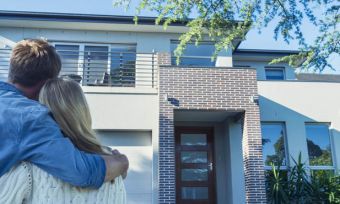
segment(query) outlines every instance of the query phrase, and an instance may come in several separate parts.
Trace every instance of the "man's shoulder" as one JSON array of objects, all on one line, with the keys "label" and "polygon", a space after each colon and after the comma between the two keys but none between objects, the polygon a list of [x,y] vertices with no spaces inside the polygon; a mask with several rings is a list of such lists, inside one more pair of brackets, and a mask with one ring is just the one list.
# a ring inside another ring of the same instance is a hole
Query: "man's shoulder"
[{"label": "man's shoulder", "polygon": [[9,93],[0,95],[0,112],[4,112],[8,113],[5,115],[19,116],[23,116],[21,117],[29,119],[28,118],[32,119],[41,117],[49,115],[49,111],[47,107],[41,104],[37,101],[32,100],[25,97],[20,94],[12,92],[13,93],[9,92]]}]

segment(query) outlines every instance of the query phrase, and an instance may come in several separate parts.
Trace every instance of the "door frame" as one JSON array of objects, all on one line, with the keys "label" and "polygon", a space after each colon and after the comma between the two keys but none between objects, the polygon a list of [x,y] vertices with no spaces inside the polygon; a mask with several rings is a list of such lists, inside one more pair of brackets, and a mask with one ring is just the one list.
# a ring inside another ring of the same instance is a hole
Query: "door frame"
[{"label": "door frame", "polygon": [[[181,161],[180,158],[178,154],[179,150],[178,148],[180,144],[180,134],[183,133],[187,132],[194,133],[206,133],[207,135],[208,148],[212,150],[208,159],[212,162],[211,183],[209,186],[210,191],[208,195],[212,197],[208,199],[215,204],[217,199],[216,182],[216,162],[215,158],[214,137],[214,127],[210,126],[205,127],[199,126],[175,126],[175,132],[174,130],[175,136],[175,159],[176,189],[176,203],[179,203],[180,198],[180,194],[181,192],[179,191],[180,187],[179,181],[180,177],[180,169],[179,165]],[[200,203],[205,204],[205,201]],[[201,202],[197,202],[198,204]],[[209,173],[208,176],[209,178]]]}]

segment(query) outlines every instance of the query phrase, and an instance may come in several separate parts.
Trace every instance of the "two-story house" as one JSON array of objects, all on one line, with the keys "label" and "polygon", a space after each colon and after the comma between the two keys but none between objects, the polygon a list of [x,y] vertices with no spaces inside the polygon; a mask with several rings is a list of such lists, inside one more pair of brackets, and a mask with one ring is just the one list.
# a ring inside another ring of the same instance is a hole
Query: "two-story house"
[{"label": "two-story house", "polygon": [[[114,16],[0,11],[0,79],[6,80],[11,49],[19,40],[31,38],[44,38],[54,45],[61,56],[63,65],[61,75],[69,75],[80,82],[88,100],[93,119],[93,127],[104,144],[118,149],[130,158],[130,172],[125,182],[127,190],[128,203],[133,204],[167,203],[214,204],[265,203],[265,171],[270,169],[270,162],[282,159],[282,169],[290,166],[300,153],[303,159],[312,171],[340,171],[340,76],[332,75],[296,74],[294,69],[285,64],[267,64],[274,58],[294,53],[294,51],[229,49],[219,54],[216,60],[212,61],[210,57],[214,50],[213,44],[209,41],[203,42],[197,47],[189,44],[178,66],[172,53],[178,43],[178,36],[187,30],[184,23],[175,23],[166,30],[154,24],[154,18],[140,16],[138,25],[134,24],[132,16]],[[235,41],[235,47],[242,42]]]}]

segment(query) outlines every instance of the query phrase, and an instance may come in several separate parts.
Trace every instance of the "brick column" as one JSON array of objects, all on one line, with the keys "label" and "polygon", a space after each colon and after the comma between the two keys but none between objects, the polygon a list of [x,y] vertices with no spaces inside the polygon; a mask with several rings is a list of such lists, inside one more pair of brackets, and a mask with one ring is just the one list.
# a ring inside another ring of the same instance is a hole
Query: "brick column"
[{"label": "brick column", "polygon": [[[174,204],[176,201],[176,187],[175,182],[176,178],[175,171],[175,148],[174,125],[173,110],[172,105],[168,103],[167,99],[164,98],[165,95],[169,90],[161,88],[159,93],[160,99],[160,107],[159,130],[160,130],[159,135],[159,204]],[[171,57],[170,53],[158,53],[158,61],[159,65],[171,65]],[[160,74],[159,85],[163,82],[167,81],[164,75]]]},{"label": "brick column", "polygon": [[266,203],[266,199],[265,182],[263,161],[262,154],[262,140],[260,126],[260,119],[258,107],[253,107],[246,110],[243,121],[243,143],[242,141],[243,153],[244,170],[245,180],[245,184],[246,202],[251,204]]}]

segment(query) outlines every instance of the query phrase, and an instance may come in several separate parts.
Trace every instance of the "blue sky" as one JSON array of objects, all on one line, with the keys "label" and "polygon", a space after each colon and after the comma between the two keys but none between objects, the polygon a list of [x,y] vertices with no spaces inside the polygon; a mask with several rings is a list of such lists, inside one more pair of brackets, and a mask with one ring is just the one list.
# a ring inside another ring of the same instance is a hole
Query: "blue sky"
[{"label": "blue sky", "polygon": [[[130,10],[126,11],[122,8],[113,8],[113,0],[0,0],[1,10],[26,11],[52,12],[69,13],[95,14],[114,15],[134,15],[133,4]],[[272,25],[262,30],[260,35],[257,30],[252,30],[248,33],[246,41],[241,44],[240,48],[257,49],[278,49],[282,50],[293,49],[297,49],[297,43],[286,44],[282,39],[275,41],[273,37],[273,26]],[[334,55],[329,61],[336,69],[336,71],[326,69],[324,73],[336,74],[340,74],[340,59],[339,55]],[[311,25],[306,23],[302,26],[307,39],[311,40],[317,34],[317,30]],[[153,16],[154,14],[147,12],[143,12],[142,15],[147,16]]]}]

